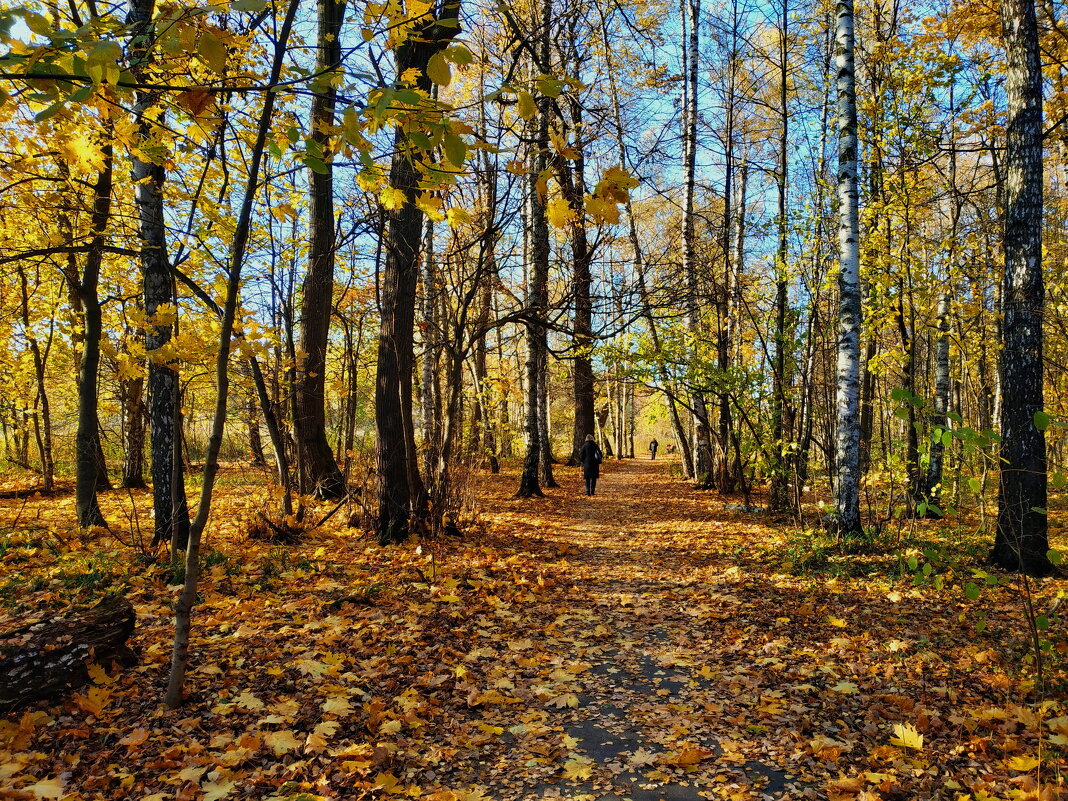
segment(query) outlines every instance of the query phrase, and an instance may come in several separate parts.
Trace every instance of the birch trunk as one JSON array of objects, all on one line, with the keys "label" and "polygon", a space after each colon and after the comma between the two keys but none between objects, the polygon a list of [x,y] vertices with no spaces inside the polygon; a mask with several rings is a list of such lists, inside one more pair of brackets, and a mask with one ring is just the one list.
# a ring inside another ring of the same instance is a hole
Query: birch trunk
[{"label": "birch trunk", "polygon": [[[686,326],[690,335],[691,356],[696,361],[701,325],[699,317],[699,285],[695,260],[695,212],[694,205],[696,162],[697,106],[700,0],[683,0],[684,50],[683,144],[684,196],[682,252],[682,269],[687,283]],[[713,458],[708,410],[702,391],[693,391],[691,401],[695,430],[694,474],[697,482],[710,487],[712,480]]]},{"label": "birch trunk", "polygon": [[834,524],[841,536],[852,537],[862,533],[860,514],[860,335],[862,320],[859,256],[860,233],[859,228],[858,151],[854,55],[854,23],[853,0],[837,0],[836,53],[839,175],[838,182],[839,214],[839,305],[838,324],[835,459],[838,480],[834,481],[836,512]]},{"label": "birch trunk", "polygon": [[990,561],[1002,568],[1041,576],[1054,570],[1048,559],[1047,464],[1044,424],[1040,428],[1034,416],[1043,411],[1043,329],[1044,287],[1042,269],[1043,174],[1043,133],[1042,78],[1038,28],[1033,0],[1001,0],[1001,12],[1007,64],[1005,85],[1007,108],[1004,196],[1004,252],[1001,432],[1001,466],[997,533]]}]

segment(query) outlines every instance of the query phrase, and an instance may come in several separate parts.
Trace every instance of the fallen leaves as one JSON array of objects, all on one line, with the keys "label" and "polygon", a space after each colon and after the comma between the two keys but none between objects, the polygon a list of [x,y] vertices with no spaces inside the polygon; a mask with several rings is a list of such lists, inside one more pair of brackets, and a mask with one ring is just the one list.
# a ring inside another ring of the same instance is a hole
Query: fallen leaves
[{"label": "fallen leaves", "polygon": [[0,722],[0,797],[60,797],[76,788],[87,798],[178,799],[405,798],[462,801],[544,795],[579,799],[671,788],[707,798],[818,797],[844,801],[965,795],[1005,799],[1036,797],[1048,771],[1037,759],[1059,760],[1068,741],[1068,710],[1058,700],[1035,706],[992,637],[978,642],[943,601],[929,602],[885,580],[789,576],[753,546],[777,536],[761,524],[717,517],[719,501],[628,465],[606,467],[605,490],[614,503],[591,508],[565,490],[534,506],[506,501],[506,479],[488,479],[484,534],[464,541],[428,542],[384,550],[343,527],[323,530],[311,541],[278,550],[247,541],[229,519],[221,519],[210,540],[229,560],[207,570],[195,636],[190,701],[177,715],[156,708],[157,682],[169,658],[170,610],[163,603],[171,579],[151,569],[129,567],[128,591],[138,605],[141,666],[115,675],[92,668],[95,685],[51,709]]}]

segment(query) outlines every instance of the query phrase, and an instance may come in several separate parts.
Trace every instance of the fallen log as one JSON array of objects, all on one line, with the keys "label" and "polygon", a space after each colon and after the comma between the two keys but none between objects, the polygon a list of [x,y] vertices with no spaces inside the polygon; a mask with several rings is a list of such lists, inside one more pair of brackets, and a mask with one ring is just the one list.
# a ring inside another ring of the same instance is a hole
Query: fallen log
[{"label": "fallen log", "polygon": [[90,682],[89,666],[96,663],[108,668],[114,661],[126,667],[137,663],[137,656],[126,644],[135,627],[135,611],[127,599],[121,596],[113,596],[103,600],[94,607],[32,622],[11,631],[0,634],[0,714],[7,714],[35,701],[53,698]]}]

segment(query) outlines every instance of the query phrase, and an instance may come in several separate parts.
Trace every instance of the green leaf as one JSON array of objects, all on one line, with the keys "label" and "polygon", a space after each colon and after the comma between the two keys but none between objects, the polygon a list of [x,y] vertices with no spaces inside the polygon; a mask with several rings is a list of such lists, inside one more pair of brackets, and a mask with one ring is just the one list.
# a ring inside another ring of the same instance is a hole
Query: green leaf
[{"label": "green leaf", "polygon": [[974,477],[970,477],[967,482],[969,490],[975,493],[980,493],[982,486],[980,480]]},{"label": "green leaf", "polygon": [[198,44],[198,54],[205,64],[217,74],[221,74],[225,71],[227,60],[227,53],[225,43],[210,30],[202,30]]},{"label": "green leaf", "polygon": [[1055,565],[1061,565],[1064,560],[1064,555],[1060,550],[1052,549],[1047,552],[1047,557],[1050,562]]},{"label": "green leaf", "polygon": [[979,599],[981,592],[981,588],[973,582],[968,582],[965,588],[965,593],[968,599],[972,601],[975,601]]},{"label": "green leaf", "polygon": [[64,107],[64,103],[61,101],[57,101],[51,105],[35,115],[34,120],[39,123],[44,121],[50,118],[60,111]]},{"label": "green leaf", "polygon": [[472,63],[473,59],[473,55],[467,47],[461,44],[454,44],[445,51],[445,57],[454,63],[460,65],[464,65]]},{"label": "green leaf", "polygon": [[304,163],[314,172],[321,174],[328,174],[329,170],[323,160],[314,157],[310,155],[306,155],[303,159]]},{"label": "green leaf", "polygon": [[428,78],[434,83],[440,86],[447,86],[452,81],[451,69],[448,62],[441,52],[434,54],[429,60],[426,71]]},{"label": "green leaf", "polygon": [[947,448],[951,446],[953,439],[952,433],[949,431],[944,431],[942,434],[941,439],[943,446]]},{"label": "green leaf", "polygon": [[1039,615],[1035,617],[1035,625],[1038,630],[1047,630],[1050,624],[1049,619],[1046,615]]},{"label": "green leaf", "polygon": [[907,561],[908,569],[915,571],[918,566],[918,560],[916,555],[911,555]]},{"label": "green leaf", "polygon": [[1051,419],[1049,415],[1043,411],[1039,411],[1034,413],[1034,426],[1040,431],[1045,431],[1049,426]]},{"label": "green leaf", "polygon": [[451,163],[458,168],[462,167],[466,159],[467,153],[466,145],[460,137],[452,134],[445,134],[443,146],[446,156]]}]

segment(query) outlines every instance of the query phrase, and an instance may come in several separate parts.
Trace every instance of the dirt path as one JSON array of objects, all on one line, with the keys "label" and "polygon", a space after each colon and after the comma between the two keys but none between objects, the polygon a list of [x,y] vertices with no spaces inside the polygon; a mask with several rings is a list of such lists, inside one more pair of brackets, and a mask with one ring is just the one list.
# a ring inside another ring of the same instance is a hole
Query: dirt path
[{"label": "dirt path", "polygon": [[[573,798],[683,801],[704,798],[783,798],[800,792],[774,755],[774,743],[752,738],[769,730],[731,709],[733,696],[748,696],[761,684],[731,661],[736,648],[737,621],[746,617],[743,602],[729,591],[740,575],[728,569],[730,553],[743,542],[746,523],[741,518],[727,524],[708,493],[696,493],[678,479],[676,462],[644,459],[608,463],[593,498],[585,497],[577,470],[557,470],[561,487],[545,499],[501,502],[519,529],[533,530],[540,550],[547,553],[545,576],[555,585],[543,617],[532,615],[526,637],[505,646],[531,650],[530,667],[546,658],[553,667],[540,689],[550,711],[549,717],[507,728],[513,745],[495,764],[469,765],[469,781],[494,786],[497,798]],[[548,725],[556,733],[563,749],[523,759],[529,732]],[[696,532],[711,529],[723,527],[722,548],[694,547]],[[500,686],[520,686],[523,676],[505,676]]]}]

